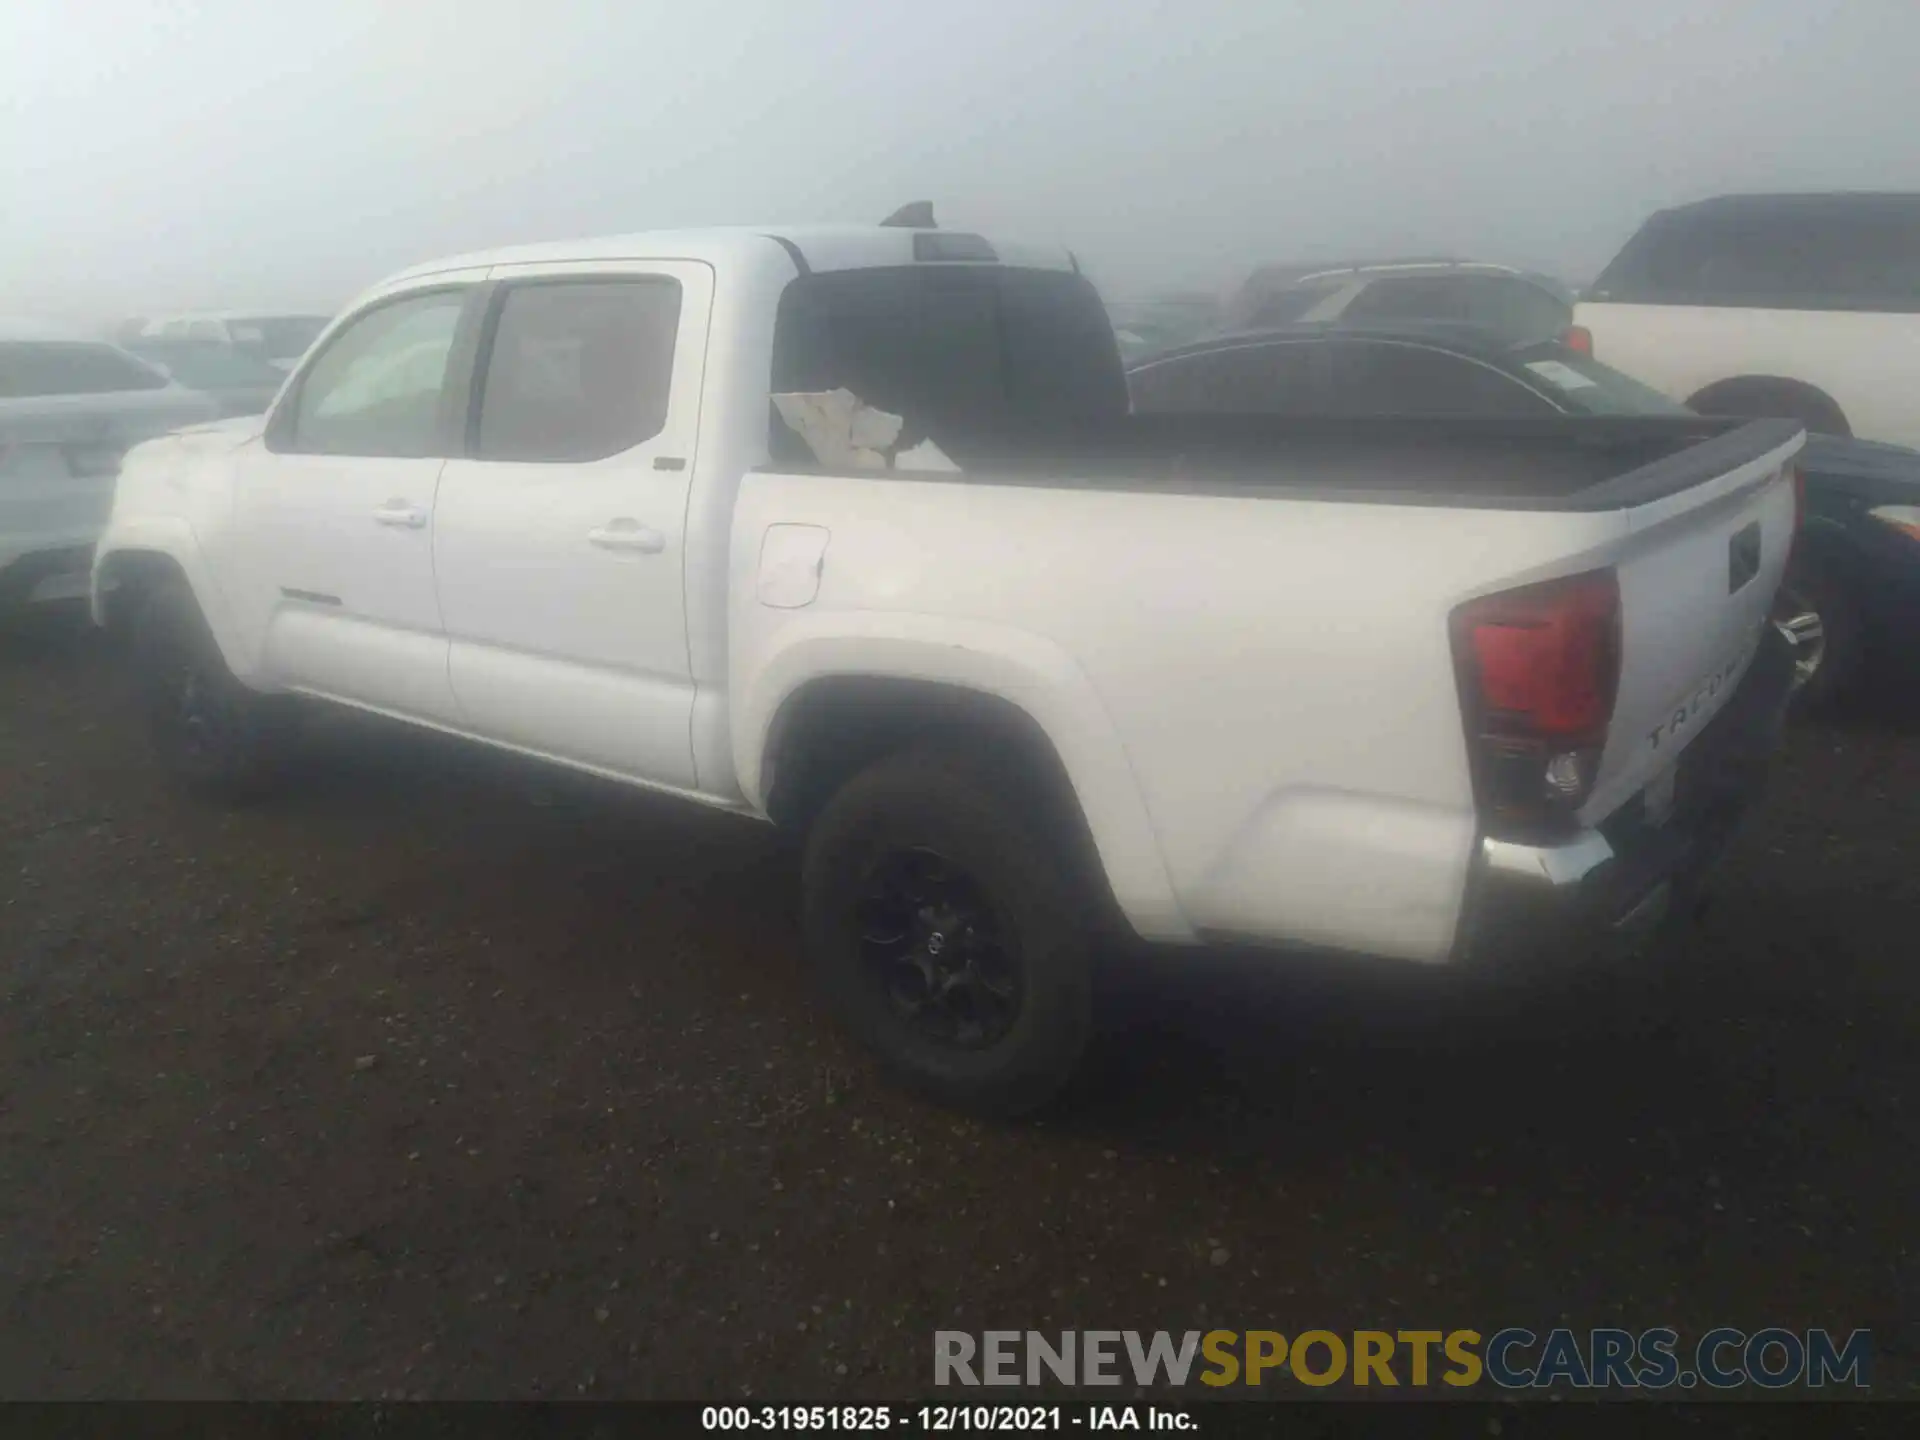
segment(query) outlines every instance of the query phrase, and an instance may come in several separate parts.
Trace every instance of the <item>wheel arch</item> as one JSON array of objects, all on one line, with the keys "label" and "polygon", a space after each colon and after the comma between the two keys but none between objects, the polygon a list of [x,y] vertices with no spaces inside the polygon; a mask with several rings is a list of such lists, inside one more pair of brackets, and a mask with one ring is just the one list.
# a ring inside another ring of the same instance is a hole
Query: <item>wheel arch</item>
[{"label": "wheel arch", "polygon": [[979,747],[1033,781],[1035,795],[1062,842],[1077,847],[1131,928],[1152,940],[1189,941],[1195,937],[1178,904],[1132,767],[1090,685],[1065,656],[1043,641],[1035,654],[1020,656],[1010,649],[894,638],[818,636],[783,649],[739,700],[736,711],[736,765],[745,797],[779,825],[803,830],[836,789],[861,768],[907,746],[938,741]]},{"label": "wheel arch", "polygon": [[124,634],[140,596],[154,585],[171,581],[184,585],[194,599],[230,671],[245,678],[255,668],[238,638],[223,598],[212,579],[190,528],[183,521],[165,522],[146,521],[135,529],[117,532],[97,548],[93,568],[91,605],[94,621],[112,632]]},{"label": "wheel arch", "polygon": [[1820,427],[1822,432],[1847,437],[1853,433],[1843,407],[1825,390],[1812,382],[1785,376],[1753,374],[1729,377],[1701,387],[1686,401],[1689,407],[1707,414],[1758,415],[1771,403],[1770,397],[1778,397],[1792,409],[1780,418],[1799,419],[1811,428]]},{"label": "wheel arch", "polygon": [[93,607],[95,623],[121,637],[129,632],[140,597],[158,584],[176,582],[191,588],[191,580],[177,558],[164,550],[120,549],[99,557],[96,563],[93,584]]}]

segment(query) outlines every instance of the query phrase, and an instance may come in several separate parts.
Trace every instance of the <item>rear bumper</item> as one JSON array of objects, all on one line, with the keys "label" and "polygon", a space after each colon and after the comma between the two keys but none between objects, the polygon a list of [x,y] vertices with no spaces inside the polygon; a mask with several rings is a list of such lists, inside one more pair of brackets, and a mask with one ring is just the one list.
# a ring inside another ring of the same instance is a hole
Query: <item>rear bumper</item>
[{"label": "rear bumper", "polygon": [[1696,903],[1701,881],[1763,789],[1783,732],[1794,672],[1790,647],[1770,625],[1744,679],[1727,704],[1685,751],[1679,763],[1673,810],[1663,824],[1649,824],[1639,803],[1630,803],[1603,824],[1553,845],[1529,846],[1485,838],[1478,857],[1453,958],[1475,966],[1536,965],[1594,949],[1631,948],[1674,912]]}]

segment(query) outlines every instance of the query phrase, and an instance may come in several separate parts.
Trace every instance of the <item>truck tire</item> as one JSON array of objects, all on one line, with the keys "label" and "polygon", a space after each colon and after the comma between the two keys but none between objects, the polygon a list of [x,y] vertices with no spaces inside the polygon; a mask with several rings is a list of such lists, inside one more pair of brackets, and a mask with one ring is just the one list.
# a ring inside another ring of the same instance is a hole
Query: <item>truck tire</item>
[{"label": "truck tire", "polygon": [[836,1015],[899,1079],[942,1104],[972,1113],[1004,1118],[1029,1113],[1054,1098],[1074,1073],[1091,1033],[1093,906],[1048,830],[1024,804],[1009,771],[956,748],[896,752],[855,776],[829,801],[809,831],[803,863],[803,921],[808,950]]},{"label": "truck tire", "polygon": [[151,742],[162,767],[174,781],[193,792],[225,800],[258,798],[278,775],[292,728],[290,701],[258,694],[244,687],[229,671],[189,587],[179,579],[160,579],[143,588],[136,600],[131,638],[135,670]]},{"label": "truck tire", "polygon": [[1864,640],[1857,608],[1845,588],[1828,571],[1809,562],[1794,563],[1783,580],[1775,602],[1773,619],[1795,648],[1795,709],[1812,715],[1832,706],[1845,694],[1858,668]]},{"label": "truck tire", "polygon": [[1813,386],[1787,380],[1758,377],[1715,383],[1695,395],[1686,403],[1701,414],[1756,419],[1777,418],[1799,421],[1811,433],[1847,438],[1852,434],[1847,418],[1833,399]]}]

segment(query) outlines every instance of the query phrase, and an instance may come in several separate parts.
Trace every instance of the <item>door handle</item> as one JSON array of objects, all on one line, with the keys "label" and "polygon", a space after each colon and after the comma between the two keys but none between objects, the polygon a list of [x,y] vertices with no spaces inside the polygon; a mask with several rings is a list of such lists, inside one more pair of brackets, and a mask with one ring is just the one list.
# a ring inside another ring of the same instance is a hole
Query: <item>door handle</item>
[{"label": "door handle", "polygon": [[390,500],[373,512],[375,522],[383,525],[414,529],[424,528],[428,520],[427,511],[408,502],[396,499]]},{"label": "door handle", "polygon": [[609,522],[588,532],[588,541],[598,548],[650,554],[662,551],[665,546],[665,537],[661,532],[624,517]]}]

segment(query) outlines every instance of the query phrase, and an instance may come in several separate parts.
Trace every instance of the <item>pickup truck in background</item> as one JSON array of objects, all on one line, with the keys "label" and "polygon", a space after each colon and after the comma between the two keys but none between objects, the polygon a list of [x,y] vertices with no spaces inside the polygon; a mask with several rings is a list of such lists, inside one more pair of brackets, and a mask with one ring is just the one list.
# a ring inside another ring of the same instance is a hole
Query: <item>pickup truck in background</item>
[{"label": "pickup truck in background", "polygon": [[1113,933],[1177,945],[1247,940],[1461,965],[1650,924],[1694,879],[1756,790],[1779,731],[1792,667],[1767,615],[1794,536],[1796,424],[1679,418],[1330,422],[1251,416],[1136,416],[1101,300],[1068,254],[899,225],[648,234],[499,251],[422,266],[377,285],[327,328],[263,419],[216,422],[142,447],[127,459],[93,574],[96,619],[132,629],[158,753],[184,780],[220,791],[250,789],[272,771],[294,710],[309,699],[348,705],[775,823],[803,834],[804,940],[840,1017],[892,1070],[947,1104],[999,1114],[1044,1104],[1070,1076],[1088,1035],[1094,954]]}]

